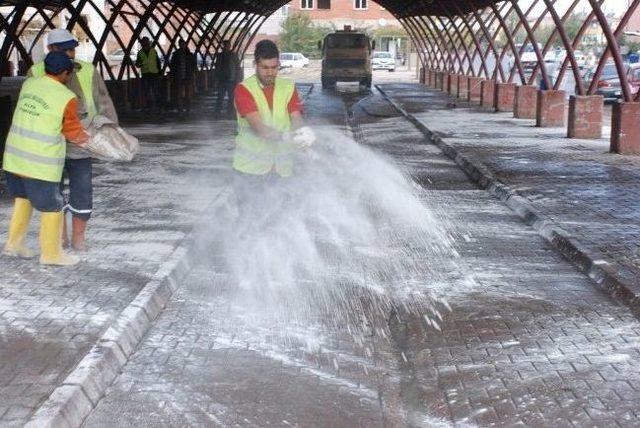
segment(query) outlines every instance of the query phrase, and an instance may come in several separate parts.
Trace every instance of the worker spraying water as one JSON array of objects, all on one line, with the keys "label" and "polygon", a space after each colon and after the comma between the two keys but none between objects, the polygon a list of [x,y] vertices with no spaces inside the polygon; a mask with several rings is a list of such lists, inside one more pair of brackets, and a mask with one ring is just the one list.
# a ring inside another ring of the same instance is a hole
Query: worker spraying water
[{"label": "worker spraying water", "polygon": [[232,168],[239,173],[239,180],[254,186],[263,185],[273,179],[290,177],[293,173],[293,152],[297,149],[309,147],[315,142],[315,136],[312,130],[304,125],[302,117],[302,108],[299,97],[293,81],[278,77],[280,65],[278,48],[272,41],[264,40],[257,44],[255,52],[255,74],[238,85],[235,91],[235,100],[237,109],[238,131]]},{"label": "worker spraying water", "polygon": [[255,55],[256,74],[235,87],[235,98],[239,130],[233,157],[233,196],[226,212],[216,214],[216,223],[211,225],[211,234],[220,245],[232,283],[237,284],[239,306],[245,307],[253,301],[259,308],[243,309],[242,313],[278,318],[277,324],[288,326],[304,324],[313,319],[324,319],[356,330],[369,327],[372,320],[401,306],[415,305],[428,312],[426,319],[435,325],[445,303],[438,299],[438,284],[457,256],[450,238],[435,215],[417,198],[415,186],[392,163],[353,141],[341,131],[320,126],[313,131],[303,123],[301,103],[293,82],[277,77],[279,64],[277,47],[270,40],[257,44]]}]

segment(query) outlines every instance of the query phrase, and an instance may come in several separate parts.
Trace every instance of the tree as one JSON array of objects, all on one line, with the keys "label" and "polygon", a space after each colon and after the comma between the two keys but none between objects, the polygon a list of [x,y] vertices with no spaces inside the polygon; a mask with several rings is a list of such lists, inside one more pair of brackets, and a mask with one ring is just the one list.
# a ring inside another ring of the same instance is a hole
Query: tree
[{"label": "tree", "polygon": [[281,50],[287,52],[299,52],[310,58],[315,58],[319,57],[320,53],[317,48],[317,42],[323,39],[329,33],[334,32],[333,28],[314,25],[308,15],[299,13],[290,16],[283,22],[280,43]]},{"label": "tree", "polygon": [[[520,24],[520,20],[517,14],[512,13],[504,18],[505,24],[510,33],[514,31],[516,27]],[[512,36],[515,44],[520,44],[524,43],[527,36],[524,26],[520,25],[519,30]],[[503,28],[502,28],[496,40],[499,47],[503,48],[508,46],[508,37]],[[471,37],[468,34],[467,37]]]},{"label": "tree", "polygon": [[579,30],[582,26],[587,17],[585,13],[575,13],[570,16],[564,24],[565,31],[566,31],[569,39],[573,41],[577,35]]}]

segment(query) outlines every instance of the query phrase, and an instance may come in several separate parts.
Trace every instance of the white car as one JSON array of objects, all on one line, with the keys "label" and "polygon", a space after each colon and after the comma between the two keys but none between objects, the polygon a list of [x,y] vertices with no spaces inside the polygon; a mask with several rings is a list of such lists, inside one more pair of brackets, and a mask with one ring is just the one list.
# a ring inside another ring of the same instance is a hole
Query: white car
[{"label": "white car", "polygon": [[581,69],[587,66],[587,59],[586,55],[582,52],[578,50],[577,49],[574,53],[578,67]]},{"label": "white car", "polygon": [[562,49],[556,49],[548,51],[545,55],[544,58],[545,63],[563,63],[566,57],[566,51]]},{"label": "white car", "polygon": [[385,69],[391,72],[395,71],[396,66],[396,62],[394,57],[393,57],[392,53],[388,52],[374,52],[372,57],[371,64],[373,70],[380,69]]},{"label": "white car", "polygon": [[280,53],[280,68],[298,68],[307,67],[309,64],[309,59],[304,56],[303,54],[299,53]]},{"label": "white car", "polygon": [[[119,63],[123,61],[125,56],[124,51],[123,49],[117,49],[117,50],[107,56],[107,60],[112,62]],[[135,62],[137,56],[137,52],[133,50],[132,49],[129,56],[133,63],[134,62]]]}]

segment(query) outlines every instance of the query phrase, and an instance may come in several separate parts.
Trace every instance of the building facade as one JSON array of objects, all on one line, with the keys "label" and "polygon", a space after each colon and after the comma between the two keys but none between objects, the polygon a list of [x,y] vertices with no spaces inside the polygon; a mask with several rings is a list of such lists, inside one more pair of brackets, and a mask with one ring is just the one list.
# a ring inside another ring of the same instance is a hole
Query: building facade
[{"label": "building facade", "polygon": [[382,27],[391,26],[400,27],[400,23],[384,8],[375,2],[368,0],[295,0],[289,3],[289,13],[303,13],[308,15],[315,24],[326,26],[332,26],[338,29],[343,28],[346,24],[358,29],[377,29]]},{"label": "building facade", "polygon": [[408,38],[398,21],[385,8],[370,0],[293,0],[276,12],[266,20],[253,44],[260,40],[267,39],[278,41],[282,28],[282,23],[290,16],[294,14],[307,14],[314,25],[332,28],[337,30],[349,26],[353,29],[365,31],[372,35],[375,39],[379,50],[391,52],[399,57],[405,54],[408,48]]}]

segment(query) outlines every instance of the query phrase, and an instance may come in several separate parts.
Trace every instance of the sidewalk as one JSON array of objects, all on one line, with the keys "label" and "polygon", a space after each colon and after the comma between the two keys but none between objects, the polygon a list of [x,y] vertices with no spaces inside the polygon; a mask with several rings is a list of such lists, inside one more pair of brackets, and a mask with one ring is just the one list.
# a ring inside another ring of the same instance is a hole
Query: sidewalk
[{"label": "sidewalk", "polygon": [[[95,163],[94,169],[95,212],[88,229],[88,253],[82,255],[83,263],[71,269],[41,267],[35,259],[26,261],[0,257],[2,276],[0,280],[0,426],[22,426],[92,347],[113,321],[153,276],[187,235],[209,201],[224,188],[233,141],[231,121],[215,122],[207,119],[204,107],[200,106],[202,118],[185,122],[129,123],[124,126],[141,141],[141,152],[132,164]],[[11,208],[9,199],[0,199],[0,241],[4,242]],[[31,247],[36,249],[39,215],[34,215],[28,240]]]},{"label": "sidewalk", "polygon": [[570,259],[599,282],[600,286],[631,307],[637,315],[637,298],[640,291],[640,176],[640,157],[626,156],[608,153],[609,144],[607,139],[594,141],[567,139],[564,128],[536,128],[531,120],[514,119],[512,113],[494,113],[457,101],[457,108],[450,108],[450,98],[443,92],[429,89],[419,84],[379,85],[384,93],[425,131],[432,141],[439,145],[484,187],[488,187],[505,201]]}]

